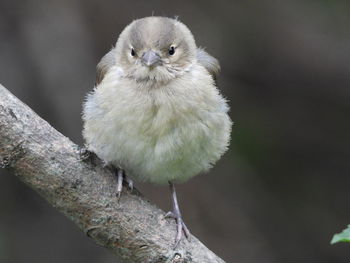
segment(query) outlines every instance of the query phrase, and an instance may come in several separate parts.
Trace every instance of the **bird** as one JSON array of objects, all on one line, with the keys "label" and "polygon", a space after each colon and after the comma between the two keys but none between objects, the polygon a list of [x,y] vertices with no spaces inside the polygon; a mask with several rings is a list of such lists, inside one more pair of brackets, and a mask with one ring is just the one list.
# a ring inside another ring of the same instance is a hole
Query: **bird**
[{"label": "bird", "polygon": [[133,181],[148,182],[158,184],[169,184],[172,197],[173,209],[164,216],[176,219],[175,247],[184,236],[189,238],[190,233],[184,222],[180,211],[174,184],[182,183],[196,175],[206,172],[216,163],[227,150],[229,145],[232,123],[228,114],[229,108],[227,100],[220,92],[215,83],[220,70],[219,62],[204,49],[197,46],[193,35],[187,26],[177,18],[153,16],[134,20],[121,32],[116,43],[97,65],[96,82],[93,91],[88,93],[83,104],[83,134],[86,149],[94,153],[107,164],[117,168],[117,194],[120,198],[123,180],[127,180],[131,188]]}]

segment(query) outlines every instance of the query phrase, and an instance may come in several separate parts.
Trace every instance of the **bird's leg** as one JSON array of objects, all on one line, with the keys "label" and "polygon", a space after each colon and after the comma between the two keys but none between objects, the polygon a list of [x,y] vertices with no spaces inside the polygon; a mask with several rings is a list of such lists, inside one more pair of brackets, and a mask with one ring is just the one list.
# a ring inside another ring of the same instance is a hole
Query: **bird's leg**
[{"label": "bird's leg", "polygon": [[127,183],[130,190],[133,190],[133,182],[130,178],[126,176],[124,170],[120,168],[118,168],[116,169],[117,181],[117,196],[119,200],[122,192],[123,180]]},{"label": "bird's leg", "polygon": [[166,218],[170,217],[175,219],[177,224],[177,233],[175,241],[175,248],[177,247],[181,239],[183,234],[189,239],[190,235],[190,233],[188,229],[183,221],[179,207],[177,199],[177,197],[174,184],[170,182],[169,181],[170,191],[171,189],[173,207],[173,211],[168,212],[165,216]]},{"label": "bird's leg", "polygon": [[123,183],[123,175],[124,171],[122,169],[118,169],[116,170],[117,176],[117,197],[119,200],[121,195]]}]

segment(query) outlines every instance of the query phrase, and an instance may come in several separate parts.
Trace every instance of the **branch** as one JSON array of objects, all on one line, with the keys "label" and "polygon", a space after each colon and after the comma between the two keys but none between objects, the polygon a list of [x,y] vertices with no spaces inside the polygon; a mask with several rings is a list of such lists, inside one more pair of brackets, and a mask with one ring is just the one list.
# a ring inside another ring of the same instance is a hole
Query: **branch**
[{"label": "branch", "polygon": [[118,255],[126,262],[154,262],[161,263],[165,262],[224,263],[224,261],[218,257],[192,235],[190,241],[182,240],[176,250],[173,249],[176,232],[175,221],[164,218],[164,212],[141,196],[136,190],[132,192],[124,190],[119,203],[116,197],[116,178],[111,171],[103,167],[98,160],[90,161],[83,161],[79,153],[79,148],[66,137],[61,134],[42,119],[1,85],[0,86],[0,167],[9,169],[26,184],[36,191],[52,205],[67,216],[87,235],[100,245],[107,248],[113,253]]}]

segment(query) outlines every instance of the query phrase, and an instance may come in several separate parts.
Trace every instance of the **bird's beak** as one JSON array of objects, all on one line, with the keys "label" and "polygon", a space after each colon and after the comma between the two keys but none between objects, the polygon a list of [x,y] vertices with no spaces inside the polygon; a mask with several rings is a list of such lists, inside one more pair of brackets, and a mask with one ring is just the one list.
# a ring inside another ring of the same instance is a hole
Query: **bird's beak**
[{"label": "bird's beak", "polygon": [[150,67],[157,65],[160,61],[161,59],[159,55],[155,52],[151,50],[147,50],[149,51],[144,52],[142,56],[142,62],[146,65]]}]

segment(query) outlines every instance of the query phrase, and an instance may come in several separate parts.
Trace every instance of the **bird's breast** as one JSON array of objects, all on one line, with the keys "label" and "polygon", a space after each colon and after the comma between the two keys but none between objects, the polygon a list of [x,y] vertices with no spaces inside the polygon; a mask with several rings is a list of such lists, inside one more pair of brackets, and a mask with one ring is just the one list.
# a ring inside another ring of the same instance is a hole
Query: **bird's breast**
[{"label": "bird's breast", "polygon": [[115,78],[111,75],[106,78],[88,98],[84,108],[84,136],[90,149],[108,163],[121,166],[127,170],[134,178],[147,181],[165,183],[169,180],[183,181],[203,170],[207,170],[220,156],[226,150],[231,123],[227,115],[227,106],[225,101],[218,93],[210,78],[197,79],[189,78],[179,79],[161,87],[151,89],[128,79]]}]

